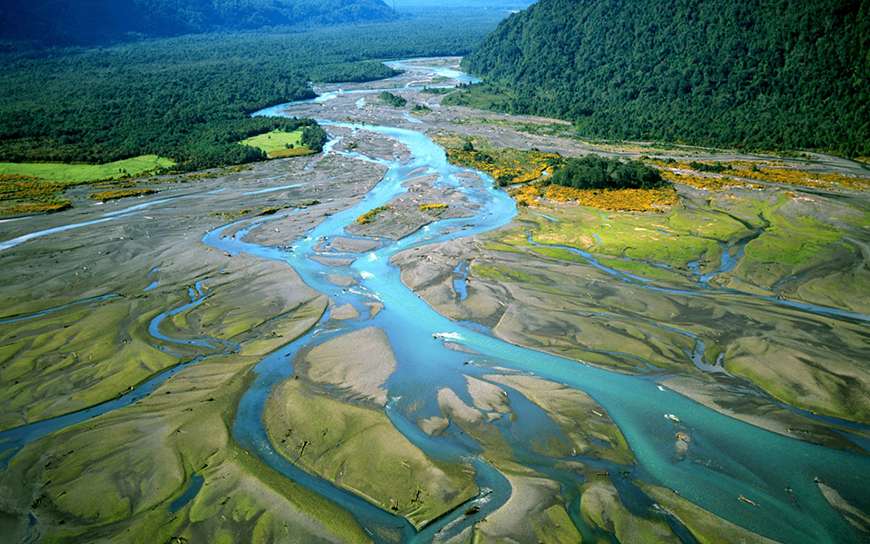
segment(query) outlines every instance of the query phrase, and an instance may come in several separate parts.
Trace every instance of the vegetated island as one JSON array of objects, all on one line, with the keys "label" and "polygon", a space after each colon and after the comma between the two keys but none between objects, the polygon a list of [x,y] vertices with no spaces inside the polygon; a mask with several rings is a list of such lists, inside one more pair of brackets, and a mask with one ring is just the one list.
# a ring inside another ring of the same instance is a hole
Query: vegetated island
[{"label": "vegetated island", "polygon": [[677,196],[670,181],[664,178],[658,167],[636,160],[622,160],[592,155],[576,158],[567,158],[555,153],[535,149],[524,150],[494,146],[483,137],[461,137],[453,135],[440,135],[435,138],[446,150],[448,160],[457,165],[479,169],[486,172],[522,206],[528,206],[542,199],[558,202],[571,202],[606,210],[641,211],[663,211],[678,202]]},{"label": "vegetated island", "polygon": [[386,91],[382,91],[378,96],[380,100],[389,105],[396,108],[404,108],[407,104],[407,100],[404,98],[393,93]]}]

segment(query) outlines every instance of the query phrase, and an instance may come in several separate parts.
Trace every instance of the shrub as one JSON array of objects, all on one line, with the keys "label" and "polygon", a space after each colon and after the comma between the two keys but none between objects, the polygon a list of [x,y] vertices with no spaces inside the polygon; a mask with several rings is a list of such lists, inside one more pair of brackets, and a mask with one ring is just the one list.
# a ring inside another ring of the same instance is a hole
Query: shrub
[{"label": "shrub", "polygon": [[547,181],[552,184],[581,189],[644,189],[661,187],[668,183],[662,178],[658,170],[639,161],[624,161],[602,157],[595,155],[588,155],[581,158],[573,158],[565,160],[562,166]]}]

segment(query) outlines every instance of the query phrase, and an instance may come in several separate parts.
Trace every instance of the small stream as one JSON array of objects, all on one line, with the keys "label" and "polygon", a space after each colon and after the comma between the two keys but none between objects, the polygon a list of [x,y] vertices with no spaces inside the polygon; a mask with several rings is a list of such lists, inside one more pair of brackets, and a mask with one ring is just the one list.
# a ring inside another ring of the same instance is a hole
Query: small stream
[{"label": "small stream", "polygon": [[870,323],[870,315],[858,312],[781,298],[769,295],[758,295],[730,288],[710,286],[710,280],[719,275],[733,270],[744,250],[745,243],[733,250],[734,255],[724,250],[720,267],[708,274],[701,274],[697,263],[690,267],[696,270],[696,275],[699,279],[697,288],[675,288],[658,285],[654,280],[614,268],[603,264],[591,253],[572,246],[537,242],[530,231],[526,236],[530,245],[560,249],[581,257],[588,264],[620,281],[638,286],[651,291],[667,294],[694,297],[715,294],[728,294],[766,302],[799,310],[810,314],[847,320],[859,323]]},{"label": "small stream", "polygon": [[[203,280],[188,289],[189,302],[162,312],[151,320],[148,327],[149,333],[154,339],[157,348],[182,358],[182,355],[173,351],[169,346],[173,344],[181,346],[191,346],[204,349],[204,353],[193,357],[177,365],[162,371],[117,396],[113,399],[81,410],[10,429],[0,432],[0,469],[5,468],[15,453],[28,444],[50,434],[128,406],[149,395],[169,379],[186,368],[218,354],[224,355],[238,351],[238,346],[230,342],[204,338],[183,338],[170,336],[161,330],[161,325],[165,320],[197,306],[205,300],[206,296],[203,290]],[[66,304],[65,307],[88,302],[103,301],[119,297],[111,294]],[[218,347],[223,348],[218,352],[214,352]]]}]

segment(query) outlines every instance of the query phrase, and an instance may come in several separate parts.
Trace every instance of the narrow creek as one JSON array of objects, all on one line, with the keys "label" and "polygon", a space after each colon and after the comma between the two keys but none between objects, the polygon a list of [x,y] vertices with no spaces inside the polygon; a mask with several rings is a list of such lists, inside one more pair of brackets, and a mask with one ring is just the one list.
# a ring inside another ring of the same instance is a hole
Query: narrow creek
[{"label": "narrow creek", "polygon": [[[160,313],[149,322],[148,332],[157,342],[157,348],[181,358],[182,362],[156,374],[112,399],[81,410],[27,424],[0,432],[0,469],[4,469],[15,453],[26,445],[45,436],[128,406],[149,395],[174,375],[188,367],[217,355],[226,355],[238,351],[238,346],[230,342],[207,338],[184,338],[172,336],[161,330],[161,324],[167,319],[200,305],[206,298],[203,280],[199,280],[187,290],[190,301]],[[118,298],[119,295],[109,294],[67,304],[59,307],[18,318],[9,322],[32,317],[38,315],[45,315],[73,305],[102,301]],[[205,353],[184,359],[182,354],[175,352],[165,344],[183,346],[190,346],[202,349]]]}]

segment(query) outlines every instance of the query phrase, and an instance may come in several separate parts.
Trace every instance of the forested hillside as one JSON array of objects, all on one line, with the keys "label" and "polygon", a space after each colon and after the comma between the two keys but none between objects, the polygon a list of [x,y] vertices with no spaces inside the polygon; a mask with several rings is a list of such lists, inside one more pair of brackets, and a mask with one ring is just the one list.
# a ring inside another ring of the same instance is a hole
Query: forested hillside
[{"label": "forested hillside", "polygon": [[168,36],[199,32],[254,29],[266,26],[370,21],[390,19],[396,15],[380,0],[76,0],[4,0],[0,6],[0,39],[23,39],[54,44],[104,43],[139,36]]},{"label": "forested hillside", "polygon": [[866,0],[615,0],[541,0],[527,10],[505,20],[465,62],[469,70],[484,77],[489,86],[482,91],[504,95],[501,107],[513,111],[548,115],[573,120],[585,136],[622,139],[651,139],[707,145],[773,149],[822,149],[849,155],[870,155],[870,1]]}]

